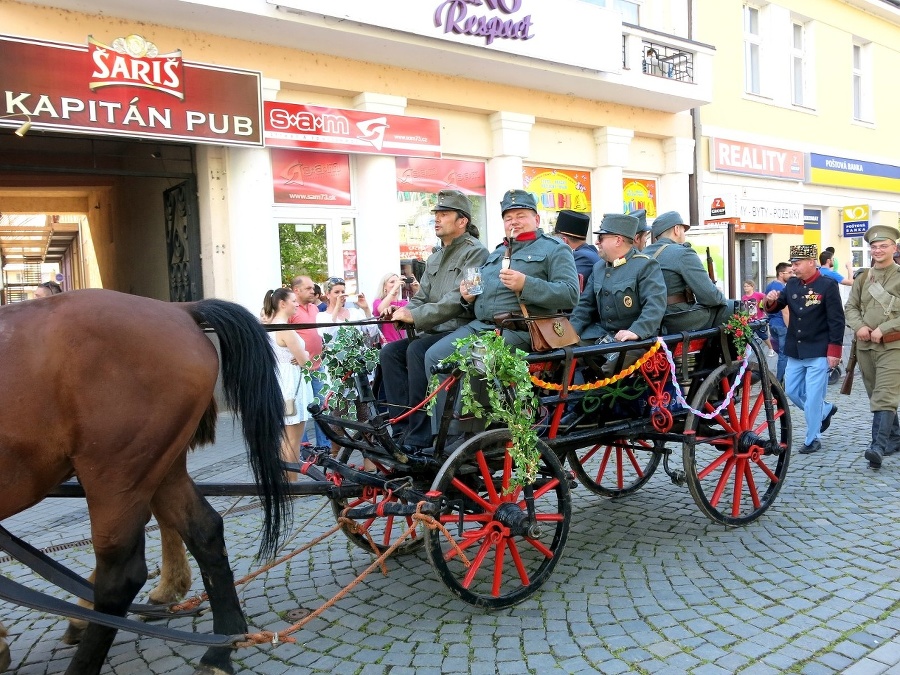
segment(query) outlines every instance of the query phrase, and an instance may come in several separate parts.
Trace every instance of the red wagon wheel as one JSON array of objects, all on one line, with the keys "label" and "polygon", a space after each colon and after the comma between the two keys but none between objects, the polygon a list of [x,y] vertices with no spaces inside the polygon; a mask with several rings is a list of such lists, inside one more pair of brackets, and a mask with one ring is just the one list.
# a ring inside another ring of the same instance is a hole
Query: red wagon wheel
[{"label": "red wagon wheel", "polygon": [[[412,517],[392,516],[372,517],[357,521],[357,527],[344,526],[342,530],[350,541],[361,548],[371,553],[374,545],[379,555],[386,550],[414,524]],[[397,502],[408,504],[408,500],[401,500],[392,494],[388,495],[381,489],[375,486],[366,486],[362,496],[351,498],[331,498],[331,506],[336,519],[340,518],[347,507],[354,508],[365,505],[377,505],[383,502]],[[364,468],[363,456],[359,451],[348,448],[342,448],[338,458],[340,462],[360,470]],[[394,553],[403,554],[417,551],[423,544],[423,538],[418,530],[412,533]],[[376,466],[380,477],[390,477],[385,468]]]},{"label": "red wagon wheel", "polygon": [[[444,583],[462,599],[473,605],[497,609],[517,604],[534,594],[548,578],[562,555],[568,533],[571,514],[569,476],[554,453],[544,443],[539,443],[541,455],[536,481],[527,488],[510,489],[514,463],[509,451],[510,433],[505,428],[481,433],[458,448],[439,471],[431,489],[443,497],[447,508],[439,519],[453,538],[452,544],[441,531],[426,529],[426,550],[433,565]],[[467,568],[460,550],[471,564]]]},{"label": "red wagon wheel", "polygon": [[700,387],[691,403],[693,409],[712,414],[722,403],[728,391],[734,386],[734,396],[722,411],[709,420],[690,412],[685,422],[685,433],[694,435],[694,441],[687,437],[683,446],[683,463],[689,489],[697,505],[712,520],[729,526],[742,525],[753,521],[771,506],[783,484],[789,464],[791,429],[790,413],[784,391],[770,374],[772,426],[768,424],[766,398],[757,364],[750,366],[739,381],[735,382],[741,363],[731,363],[718,367]]},{"label": "red wagon wheel", "polygon": [[654,443],[639,439],[617,438],[593,446],[569,451],[567,458],[577,478],[587,489],[596,494],[609,497],[619,497],[637,491],[649,480],[657,468],[665,445],[658,441]]}]

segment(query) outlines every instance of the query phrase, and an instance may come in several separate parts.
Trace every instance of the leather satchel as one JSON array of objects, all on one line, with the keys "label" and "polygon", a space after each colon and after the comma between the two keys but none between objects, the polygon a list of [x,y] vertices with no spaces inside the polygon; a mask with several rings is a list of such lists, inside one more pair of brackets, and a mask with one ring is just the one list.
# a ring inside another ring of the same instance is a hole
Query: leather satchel
[{"label": "leather satchel", "polygon": [[520,306],[523,313],[523,321],[527,324],[532,346],[532,352],[543,352],[578,344],[580,339],[566,315],[560,315],[537,317],[529,317],[526,307],[520,301]]},{"label": "leather satchel", "polygon": [[297,415],[296,404],[296,398],[284,399],[284,413],[285,417],[291,417]]}]

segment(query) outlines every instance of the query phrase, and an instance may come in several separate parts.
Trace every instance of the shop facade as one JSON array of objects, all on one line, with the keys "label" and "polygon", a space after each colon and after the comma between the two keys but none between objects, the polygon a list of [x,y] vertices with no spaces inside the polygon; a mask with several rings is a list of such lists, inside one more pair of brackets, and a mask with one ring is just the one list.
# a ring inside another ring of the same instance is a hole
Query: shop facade
[{"label": "shop facade", "polygon": [[[0,114],[20,113],[30,119],[34,137],[62,138],[71,133],[101,138],[115,133],[148,146],[163,133],[167,143],[189,145],[195,181],[198,271],[202,295],[234,299],[255,311],[265,291],[284,282],[282,243],[288,234],[323,252],[312,276],[344,276],[351,290],[373,295],[381,275],[398,270],[401,260],[426,258],[436,244],[430,210],[439,189],[458,189],[470,196],[483,241],[492,248],[504,237],[498,202],[508,188],[525,188],[536,194],[547,229],[563,207],[588,212],[598,223],[603,213],[639,208],[689,211],[688,183],[695,153],[689,109],[709,102],[713,48],[672,35],[685,34],[686,15],[645,16],[640,27],[623,24],[620,14],[579,0],[565,0],[567,15],[534,0],[510,0],[465,6],[469,18],[450,13],[450,3],[401,1],[396,12],[378,12],[375,3],[249,1],[238,12],[224,2],[205,2],[203,21],[195,15],[198,3],[163,0],[159,7],[123,9],[116,2],[102,15],[0,0],[6,44],[24,42],[86,54],[87,77],[69,82],[81,90],[56,95],[55,105],[43,104],[36,81],[0,81]],[[153,78],[179,50],[185,82],[197,81],[196,71],[221,71],[256,79],[255,91],[216,111],[198,106],[198,96],[186,93],[180,101]],[[104,47],[139,39],[158,47],[155,55],[130,55],[110,69],[121,81],[91,88],[96,65],[88,36]],[[3,166],[0,179],[13,184],[28,172],[33,189],[40,189],[40,166]],[[654,54],[673,54],[671,63],[690,62],[690,80],[679,79],[680,67],[647,69],[647,49]],[[128,257],[116,260],[120,290],[134,289]],[[0,125],[11,130],[22,118],[7,118]],[[182,120],[186,126],[179,134],[170,133]],[[99,122],[112,118],[117,129]],[[212,138],[194,135],[205,128]]]}]

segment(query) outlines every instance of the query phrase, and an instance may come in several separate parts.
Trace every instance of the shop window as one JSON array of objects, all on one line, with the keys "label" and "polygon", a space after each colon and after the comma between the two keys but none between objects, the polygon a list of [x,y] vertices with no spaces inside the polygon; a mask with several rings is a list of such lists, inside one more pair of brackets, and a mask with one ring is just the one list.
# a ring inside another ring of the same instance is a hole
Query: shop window
[{"label": "shop window", "polygon": [[[400,239],[400,258],[406,260],[427,260],[435,248],[442,244],[435,235],[433,209],[437,201],[437,194],[431,192],[399,191],[398,196]],[[473,207],[473,222],[478,227],[483,241],[486,227],[486,214],[485,197],[469,194],[469,199]]]},{"label": "shop window", "polygon": [[869,262],[867,258],[867,252],[863,237],[862,236],[850,237],[850,243],[851,265],[854,271],[869,266]]},{"label": "shop window", "polygon": [[328,264],[326,250],[326,225],[322,223],[309,222],[307,223],[279,223],[279,237],[282,283],[289,285],[295,276],[302,275],[308,276],[315,280],[320,280],[328,277]]}]

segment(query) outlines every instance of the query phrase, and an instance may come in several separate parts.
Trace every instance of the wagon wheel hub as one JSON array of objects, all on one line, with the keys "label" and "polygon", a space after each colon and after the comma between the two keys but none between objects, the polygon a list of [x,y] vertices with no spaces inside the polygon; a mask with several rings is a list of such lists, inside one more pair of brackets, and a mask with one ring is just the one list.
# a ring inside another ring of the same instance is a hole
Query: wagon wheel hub
[{"label": "wagon wheel hub", "polygon": [[494,520],[505,526],[510,532],[511,536],[523,536],[535,538],[540,536],[540,529],[537,523],[529,523],[529,518],[527,512],[522,510],[517,504],[510,502],[504,502],[498,506],[493,515]]},{"label": "wagon wheel hub", "polygon": [[767,439],[759,435],[752,431],[743,431],[739,436],[734,448],[735,454],[738,455],[757,459],[759,454],[764,451],[768,443]]}]

